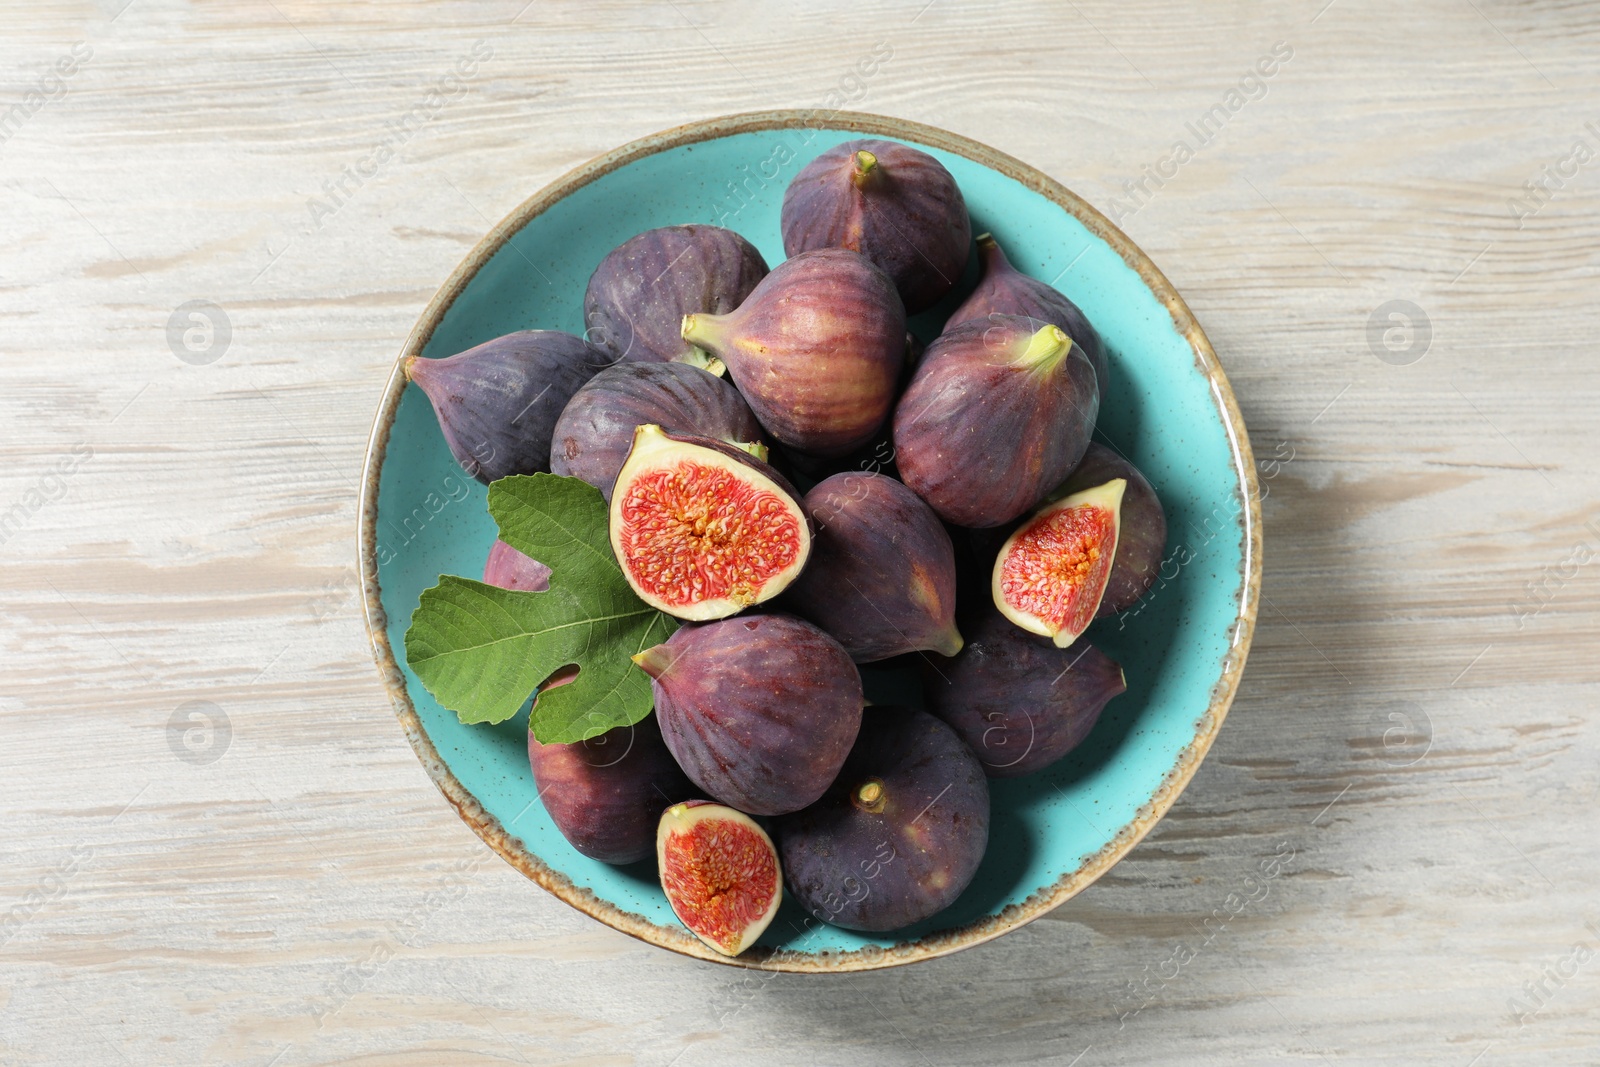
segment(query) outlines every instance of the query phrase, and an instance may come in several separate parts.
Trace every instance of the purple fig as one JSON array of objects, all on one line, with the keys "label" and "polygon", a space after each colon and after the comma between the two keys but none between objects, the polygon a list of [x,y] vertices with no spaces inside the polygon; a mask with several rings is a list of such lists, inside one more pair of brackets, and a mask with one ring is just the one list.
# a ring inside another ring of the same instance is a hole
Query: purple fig
[{"label": "purple fig", "polygon": [[623,363],[604,369],[576,392],[555,424],[551,445],[551,472],[558,475],[578,477],[598,488],[609,503],[616,477],[633,444],[634,432],[639,425],[657,424],[666,429],[738,444],[760,443],[762,430],[744,400],[731,384],[699,368],[681,363]]},{"label": "purple fig", "polygon": [[949,726],[926,712],[894,707],[872,707],[865,712],[859,737],[837,779],[818,802],[777,822],[776,829],[787,886],[802,907],[821,920],[849,929],[876,932],[896,930],[930,917],[953,902],[972,880],[987,848],[990,813],[989,788],[979,761]]},{"label": "purple fig", "polygon": [[649,716],[635,725],[618,727],[582,742],[544,745],[528,734],[529,758],[539,796],[560,833],[583,855],[611,864],[624,864],[646,859],[655,851],[659,815],[670,805],[693,797],[696,791],[668,751],[654,716]]},{"label": "purple fig", "polygon": [[683,319],[682,336],[722,361],[762,425],[777,441],[823,458],[842,455],[869,441],[890,411],[906,351],[905,312],[890,280],[882,271],[854,252],[830,249],[797,255],[774,268],[736,311],[725,315],[690,314]]},{"label": "purple fig", "polygon": [[1167,535],[1167,522],[1162,506],[1152,486],[1133,464],[1111,448],[1092,441],[1082,460],[1063,485],[1051,494],[1051,500],[1062,498],[1117,479],[1127,481],[1120,504],[1115,556],[1098,612],[1100,618],[1125,611],[1139,601],[1155,581],[1164,558]]},{"label": "purple fig", "polygon": [[609,531],[614,555],[632,589],[649,605],[680,618],[697,621],[722,618],[777,596],[797,577],[809,557],[813,536],[794,487],[771,467],[741,448],[706,438],[673,433],[649,423],[635,430],[634,444],[618,476],[610,506]]},{"label": "purple fig", "polygon": [[1121,667],[1083,638],[1065,648],[1057,648],[1048,640],[1023,631],[995,611],[985,609],[976,620],[962,616],[969,635],[966,646],[953,659],[928,661],[922,668],[927,709],[954,728],[976,755],[989,777],[1016,777],[1045,768],[1068,754],[1087,737],[1107,702],[1127,689]]},{"label": "purple fig", "polygon": [[749,242],[731,230],[709,225],[680,225],[647,230],[620,245],[603,259],[588,282],[584,303],[588,339],[620,359],[632,362],[666,362],[694,356],[694,348],[680,336],[683,315],[703,313],[726,314],[739,306],[769,270],[763,258]]},{"label": "purple fig", "polygon": [[408,358],[403,369],[408,379],[420,387],[431,402],[449,448],[465,471],[486,484],[509,475],[549,471],[551,432],[559,415],[577,390],[613,358],[576,336],[556,331],[535,330],[508,334],[444,359]]},{"label": "purple fig", "polygon": [[895,412],[893,431],[896,460],[902,480],[948,522],[972,528],[1002,525],[1030,510],[1075,467],[1085,452],[1099,410],[1094,369],[1085,355],[1060,328],[1017,316],[998,316],[957,326],[930,344]]},{"label": "purple fig", "polygon": [[824,248],[841,248],[860,253],[884,270],[892,279],[908,313],[923,311],[943,297],[962,275],[971,249],[970,221],[963,196],[949,172],[933,156],[900,143],[881,140],[853,140],[833,147],[808,163],[786,189],[781,217],[785,251],[788,256]]},{"label": "purple fig", "polygon": [[1108,362],[1102,339],[1076,304],[1056,289],[1015,269],[1010,263],[999,245],[989,233],[977,237],[977,246],[984,269],[983,277],[972,293],[946,320],[945,330],[975,319],[985,319],[994,314],[1023,316],[1060,327],[1085,353],[1095,368],[1100,401],[1104,403],[1108,381]]},{"label": "purple fig", "polygon": [[953,656],[963,643],[954,623],[956,583],[954,551],[950,537],[932,510],[900,482],[881,474],[854,472],[834,475],[815,486],[801,502],[816,531],[809,564],[786,593],[786,604],[837,638],[857,663],[871,662],[918,650],[930,650]]},{"label": "purple fig", "polygon": [[808,622],[784,616],[753,615],[682,627],[665,642],[633,657],[651,677],[656,711],[667,746],[689,777],[712,797],[750,815],[774,815],[797,810],[816,800],[834,779],[859,731],[863,702],[860,676],[842,645]]},{"label": "purple fig", "polygon": [[551,572],[549,567],[514,548],[504,541],[496,540],[491,547],[483,572],[482,581],[486,584],[509,590],[526,591],[548,591]]}]

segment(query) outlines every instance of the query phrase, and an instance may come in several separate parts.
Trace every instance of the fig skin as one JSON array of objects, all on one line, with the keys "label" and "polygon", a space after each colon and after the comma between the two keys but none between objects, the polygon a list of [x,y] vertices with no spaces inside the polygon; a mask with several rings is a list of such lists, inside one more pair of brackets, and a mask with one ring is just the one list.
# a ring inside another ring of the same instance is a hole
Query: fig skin
[{"label": "fig skin", "polygon": [[973,243],[968,210],[956,182],[943,165],[927,153],[897,142],[868,139],[848,141],[826,151],[802,168],[786,189],[781,215],[785,253],[790,256],[823,248],[841,248],[860,253],[881,268],[893,281],[909,315],[923,311],[939,301],[962,276]]},{"label": "fig skin", "polygon": [[1062,330],[1023,317],[997,315],[950,329],[929,345],[894,413],[893,432],[896,462],[903,481],[947,521],[963,527],[1001,526],[1029,511],[1075,468],[1086,450],[1098,414],[1099,400],[1092,363]]},{"label": "fig skin", "polygon": [[976,755],[989,778],[1010,778],[1029,774],[1052,765],[1073,750],[1088,736],[1107,702],[1127,689],[1122,667],[1082,638],[1066,648],[1056,648],[1049,640],[1023,631],[991,608],[974,619],[962,616],[969,640],[957,657],[926,661],[922,669],[927,710],[950,725]]},{"label": "fig skin", "polygon": [[[614,555],[631,588],[646,604],[685,620],[704,621],[722,618],[777,596],[794,581],[807,562],[812,546],[812,530],[793,485],[773,468],[745,448],[707,438],[671,432],[651,423],[634,430],[634,444],[618,476],[609,510],[609,536]],[[730,515],[709,503],[715,486],[686,487],[682,467],[688,464],[723,472],[742,485],[771,495],[750,501],[737,514],[742,524],[736,550],[729,551]],[[785,562],[772,546],[774,536],[794,537],[793,556]],[[710,587],[710,563],[735,571],[730,580]],[[659,586],[672,581],[694,594],[687,600],[667,596]],[[652,522],[663,537],[641,532]],[[634,488],[647,477],[653,483],[635,494]],[[759,585],[745,584],[758,575]]]},{"label": "fig skin", "polygon": [[695,796],[697,792],[669,753],[653,715],[632,726],[617,727],[580,743],[543,745],[528,733],[529,758],[539,795],[558,830],[581,854],[608,864],[627,864],[648,858],[655,851],[658,819],[666,806]]},{"label": "fig skin", "polygon": [[509,475],[549,472],[551,432],[561,412],[580,387],[612,361],[612,357],[572,334],[534,329],[505,335],[444,359],[408,358],[403,373],[429,397],[450,450],[466,472],[485,484]]},{"label": "fig skin", "polygon": [[762,442],[762,430],[738,390],[720,378],[689,364],[622,362],[602,370],[574,394],[554,426],[551,444],[551,473],[577,477],[598,488],[609,503],[615,481],[631,447],[637,426],[656,423],[666,429],[733,443]]},{"label": "fig skin", "polygon": [[955,626],[956,581],[954,549],[949,534],[929,507],[899,481],[878,473],[852,472],[833,475],[815,486],[801,502],[815,530],[811,557],[803,573],[785,593],[784,604],[837,638],[857,663],[873,662],[912,651],[931,650],[954,656],[963,641]]},{"label": "fig skin", "polygon": [[1120,478],[1127,482],[1121,502],[1118,538],[1113,565],[1097,617],[1104,617],[1125,611],[1139,601],[1155,582],[1164,558],[1168,531],[1166,518],[1158,497],[1150,483],[1132,463],[1111,448],[1092,441],[1083,459],[1064,484],[1049,496],[1053,500]]},{"label": "fig skin", "polygon": [[1087,317],[1073,301],[1051,286],[1019,271],[1011,265],[997,241],[989,233],[977,237],[977,247],[985,272],[972,294],[946,319],[945,330],[975,319],[987,319],[991,314],[1018,315],[1058,326],[1085,352],[1095,369],[1100,400],[1104,404],[1109,376],[1108,360],[1102,339]]},{"label": "fig skin", "polygon": [[589,280],[584,299],[586,338],[622,361],[646,363],[674,361],[694,356],[694,349],[680,334],[682,316],[695,313],[727,314],[739,306],[769,270],[756,247],[731,230],[709,225],[678,225],[644,231],[617,247],[602,260]]},{"label": "fig skin", "polygon": [[970,883],[983,857],[988,839],[991,799],[982,766],[952,728],[927,712],[895,707],[871,707],[866,714],[858,740],[837,779],[818,802],[775,823],[781,858],[790,894],[813,916],[848,929],[875,932],[896,930],[928,918],[952,903]]},{"label": "fig skin", "polygon": [[681,334],[722,362],[764,429],[781,443],[818,457],[839,457],[868,442],[889,415],[906,354],[905,311],[889,277],[858,254],[837,248],[796,255],[771,271],[738,309],[728,315],[686,315]]},{"label": "fig skin", "polygon": [[516,549],[504,541],[496,540],[492,545],[485,564],[482,581],[486,584],[509,590],[522,591],[548,591],[551,572],[549,567]]},{"label": "fig skin", "polygon": [[750,615],[699,625],[685,625],[663,643],[633,658],[651,677],[656,710],[666,744],[691,780],[713,798],[751,815],[777,815],[803,808],[823,794],[842,766],[860,727],[863,702],[860,675],[842,646],[833,638],[804,620],[778,615]]}]

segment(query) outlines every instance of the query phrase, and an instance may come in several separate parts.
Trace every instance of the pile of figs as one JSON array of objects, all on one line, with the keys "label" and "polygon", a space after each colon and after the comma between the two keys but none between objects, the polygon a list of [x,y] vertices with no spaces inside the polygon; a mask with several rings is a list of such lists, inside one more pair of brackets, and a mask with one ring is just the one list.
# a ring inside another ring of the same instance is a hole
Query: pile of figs
[{"label": "pile of figs", "polygon": [[[883,140],[853,140],[821,153],[792,179],[781,209],[784,261],[771,269],[747,239],[714,225],[675,225],[635,235],[597,264],[583,301],[585,336],[538,329],[507,335],[444,359],[411,359],[404,372],[428,395],[454,457],[480,481],[544,471],[586,480],[606,498],[615,561],[641,600],[686,623],[633,660],[652,679],[653,715],[576,744],[528,744],[537,791],[556,826],[580,853],[614,865],[654,860],[673,912],[709,947],[734,956],[761,936],[787,890],[816,919],[874,934],[916,925],[951,904],[972,881],[989,841],[989,779],[1032,774],[1062,759],[1086,738],[1107,703],[1127,688],[1121,667],[1082,636],[1095,618],[1128,610],[1152,587],[1166,543],[1166,519],[1153,487],[1123,455],[1090,439],[1109,384],[1106,348],[1083,312],[1061,292],[1014,269],[991,235],[973,237],[964,197],[947,169],[926,152]],[[921,673],[922,708],[866,705],[861,674],[888,665]],[[497,541],[483,580],[509,589],[547,589],[550,570]],[[926,345],[908,331],[908,311],[927,334],[956,299],[971,258],[981,277]]]}]

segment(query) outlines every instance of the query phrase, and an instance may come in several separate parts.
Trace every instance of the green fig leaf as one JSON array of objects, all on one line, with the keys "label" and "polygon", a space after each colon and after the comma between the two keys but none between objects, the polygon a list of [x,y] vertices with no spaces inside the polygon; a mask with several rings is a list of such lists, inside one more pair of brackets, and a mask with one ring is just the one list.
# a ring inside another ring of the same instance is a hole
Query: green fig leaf
[{"label": "green fig leaf", "polygon": [[487,504],[504,541],[552,569],[547,592],[509,591],[449,574],[423,594],[404,639],[408,664],[431,694],[464,723],[496,723],[513,717],[536,687],[561,667],[575,663],[580,671],[571,683],[547,689],[536,700],[529,729],[540,743],[573,743],[644,719],[654,706],[650,681],[630,657],[663,641],[677,629],[677,621],[641,601],[627,583],[608,542],[608,509],[599,491],[577,478],[539,474],[501,478],[490,485]]}]

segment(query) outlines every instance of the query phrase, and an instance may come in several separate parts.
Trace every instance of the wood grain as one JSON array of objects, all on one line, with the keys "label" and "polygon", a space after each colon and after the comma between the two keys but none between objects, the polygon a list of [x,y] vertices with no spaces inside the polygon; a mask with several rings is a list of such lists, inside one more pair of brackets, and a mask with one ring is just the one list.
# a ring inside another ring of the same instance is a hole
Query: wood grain
[{"label": "wood grain", "polygon": [[[1184,5],[1167,0],[348,4],[304,0],[10,4],[0,46],[0,1064],[1600,1063],[1600,24],[1589,5],[1423,0]],[[818,981],[701,966],[621,937],[541,893],[488,853],[432,788],[385,708],[354,595],[355,483],[381,382],[412,321],[460,256],[515,203],[567,169],[630,138],[707,115],[780,106],[849,106],[947,126],[1049,172],[1108,212],[1278,42],[1293,50],[1258,94],[1121,224],[1180,289],[1226,364],[1250,427],[1268,491],[1265,606],[1242,690],[1211,757],[1173,811],[1109,877],[1032,927],[914,969]],[[459,96],[315,219],[311,201],[369,153],[460,57],[493,49]],[[177,307],[208,299],[225,309],[232,338],[213,362],[180,360],[167,337]],[[1375,309],[1411,302],[1432,331],[1404,366],[1381,360],[1368,337]],[[842,82],[858,55],[888,41],[893,57],[864,86]]]}]

